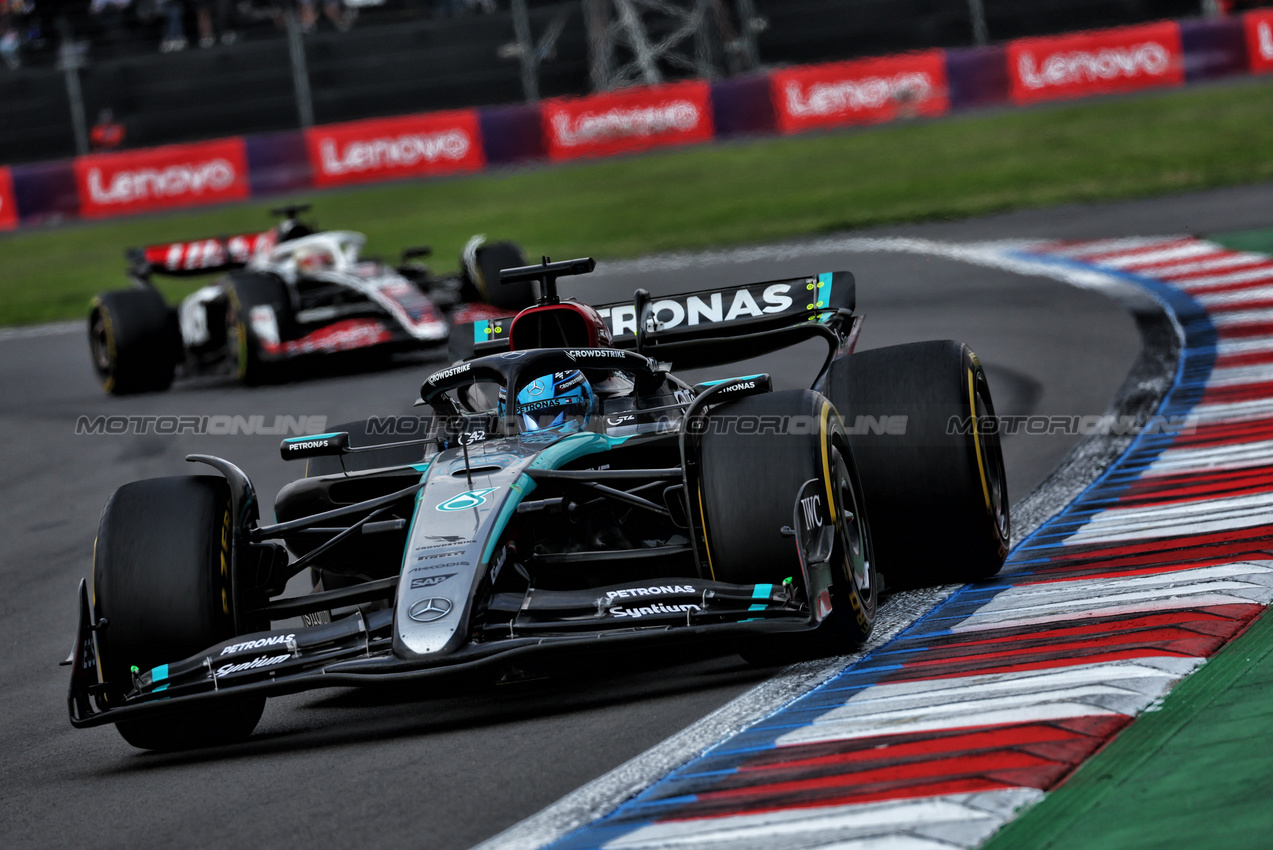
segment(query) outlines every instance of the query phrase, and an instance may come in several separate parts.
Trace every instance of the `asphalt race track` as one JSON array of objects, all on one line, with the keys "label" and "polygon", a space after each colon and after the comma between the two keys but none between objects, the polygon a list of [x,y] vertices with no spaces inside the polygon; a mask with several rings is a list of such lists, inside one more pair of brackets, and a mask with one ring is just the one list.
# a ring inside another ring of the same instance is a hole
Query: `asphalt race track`
[{"label": "asphalt race track", "polygon": [[[272,700],[253,739],[240,746],[181,755],[154,755],[131,749],[109,728],[74,731],[65,717],[66,670],[57,666],[71,648],[76,583],[88,573],[98,511],[113,489],[131,479],[196,471],[181,459],[190,451],[222,455],[244,467],[267,498],[301,471],[278,460],[278,435],[75,435],[79,416],[187,415],[284,417],[325,416],[327,426],[369,415],[409,414],[421,377],[441,361],[254,390],[219,381],[179,386],[167,394],[119,400],[104,397],[91,375],[84,333],[0,336],[0,422],[5,445],[0,560],[5,592],[0,603],[0,708],[4,715],[0,807],[6,846],[349,846],[463,848],[490,837],[686,726],[773,673],[748,669],[739,659],[685,659],[673,668],[629,658],[544,680],[497,686],[477,682],[440,694],[426,687],[312,693]],[[624,298],[637,285],[659,293],[844,268],[857,274],[859,311],[867,315],[862,348],[943,336],[966,340],[986,363],[1000,414],[1096,414],[1118,389],[1140,347],[1134,324],[1121,307],[1103,296],[1057,283],[920,255],[867,252],[784,261],[756,259],[670,272],[631,263],[568,290],[598,301]],[[880,230],[866,235],[902,235],[961,242],[1022,237],[1080,238],[1221,231],[1266,226],[1273,185],[1169,199],[1008,215],[976,221]],[[1010,492],[1015,501],[1025,495],[1067,452],[1076,438],[1057,435],[1005,439]],[[799,350],[765,364],[781,386],[794,386],[817,371],[812,352]]]}]

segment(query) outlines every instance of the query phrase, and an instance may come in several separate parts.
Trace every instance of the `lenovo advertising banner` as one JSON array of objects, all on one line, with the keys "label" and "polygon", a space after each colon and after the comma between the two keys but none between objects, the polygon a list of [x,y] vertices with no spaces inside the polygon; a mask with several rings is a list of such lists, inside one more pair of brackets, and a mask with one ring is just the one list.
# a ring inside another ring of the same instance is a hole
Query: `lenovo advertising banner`
[{"label": "lenovo advertising banner", "polygon": [[315,185],[322,187],[388,179],[446,174],[482,169],[485,163],[477,110],[460,110],[319,126],[304,131]]},{"label": "lenovo advertising banner", "polygon": [[73,161],[79,194],[81,216],[100,217],[151,210],[249,198],[248,168],[245,145],[241,138],[234,138],[201,143],[169,146],[126,152],[81,156]]},{"label": "lenovo advertising banner", "polygon": [[542,106],[546,148],[550,159],[564,160],[582,157],[614,155],[657,147],[711,141],[714,132],[710,101],[711,91],[709,83],[694,81],[655,87],[639,88],[581,98],[546,101]]},{"label": "lenovo advertising banner", "polygon": [[1247,13],[1243,18],[1251,72],[1262,73],[1273,72],[1273,10],[1255,10]]},{"label": "lenovo advertising banner", "polygon": [[942,50],[919,53],[777,70],[770,75],[777,125],[784,134],[833,125],[879,122],[914,115],[934,116],[948,112],[950,107],[944,57]]},{"label": "lenovo advertising banner", "polygon": [[1010,43],[1007,48],[1011,94],[1016,103],[1025,103],[1153,87],[1182,85],[1185,80],[1184,59],[1179,25],[1174,21],[1064,36],[1021,39]]},{"label": "lenovo advertising banner", "polygon": [[19,219],[11,172],[7,166],[0,166],[0,230],[12,229],[17,227]]}]

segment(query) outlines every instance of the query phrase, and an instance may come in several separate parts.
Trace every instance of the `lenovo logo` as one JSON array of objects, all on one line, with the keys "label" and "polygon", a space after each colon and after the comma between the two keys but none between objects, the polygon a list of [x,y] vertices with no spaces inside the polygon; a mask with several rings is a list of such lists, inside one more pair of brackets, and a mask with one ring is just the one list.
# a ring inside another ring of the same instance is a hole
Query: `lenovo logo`
[{"label": "lenovo logo", "polygon": [[565,114],[554,115],[551,121],[557,144],[567,147],[582,145],[610,139],[654,136],[666,133],[679,133],[695,130],[703,119],[698,107],[690,101],[674,101],[662,105],[627,108],[619,107],[596,113],[583,113],[576,116]]},{"label": "lenovo logo", "polygon": [[320,141],[321,167],[325,174],[335,175],[391,168],[410,168],[423,163],[432,163],[444,160],[458,161],[467,158],[473,144],[468,134],[458,128],[442,132],[405,134],[394,137],[378,138],[367,141],[351,141],[342,148],[331,138]]},{"label": "lenovo logo", "polygon": [[927,73],[900,73],[890,77],[879,77],[824,83],[816,83],[805,88],[798,82],[789,82],[785,88],[786,108],[791,115],[798,117],[836,115],[865,110],[875,110],[894,103],[916,102],[928,99],[936,88]]},{"label": "lenovo logo", "polygon": [[165,168],[141,168],[116,172],[106,179],[101,168],[91,166],[87,173],[87,187],[91,201],[97,205],[127,204],[142,201],[225,191],[235,185],[237,178],[236,168],[227,159],[217,158],[198,163],[172,165]]},{"label": "lenovo logo", "polygon": [[1112,47],[1094,51],[1076,51],[1053,53],[1040,61],[1033,52],[1023,52],[1018,59],[1018,74],[1023,85],[1031,89],[1103,82],[1147,76],[1158,77],[1166,75],[1171,69],[1171,51],[1162,44],[1153,41],[1127,47]]}]

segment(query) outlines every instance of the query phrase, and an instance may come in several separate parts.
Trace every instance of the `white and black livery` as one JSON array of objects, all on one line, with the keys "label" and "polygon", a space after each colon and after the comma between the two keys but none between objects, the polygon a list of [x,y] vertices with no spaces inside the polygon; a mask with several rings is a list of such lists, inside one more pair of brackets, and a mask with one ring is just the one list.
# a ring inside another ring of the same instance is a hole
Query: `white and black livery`
[{"label": "white and black livery", "polygon": [[[527,675],[565,657],[698,642],[764,665],[851,651],[869,636],[884,589],[977,580],[999,571],[1009,534],[1004,469],[985,372],[967,347],[952,341],[922,342],[854,354],[860,324],[851,273],[836,272],[657,298],[639,290],[631,303],[594,307],[556,297],[556,277],[591,272],[592,259],[551,263],[503,270],[507,285],[540,284],[538,303],[511,317],[455,327],[451,343],[465,358],[423,380],[419,400],[430,409],[422,435],[401,420],[368,420],[330,433],[284,439],[282,457],[303,460],[306,474],[277,494],[274,522],[260,518],[258,496],[247,475],[226,459],[191,455],[214,474],[142,480],[116,490],[101,515],[91,581],[82,582],[68,703],[73,726],[112,724],[136,747],[164,750],[220,744],[250,736],[268,696],[319,687],[362,685],[482,673],[496,678]],[[810,364],[810,389],[775,391],[766,373],[688,384],[672,372],[761,356],[812,338],[826,342],[827,356]],[[314,591],[287,596],[287,581],[308,569]]]},{"label": "white and black livery", "polygon": [[[406,248],[397,267],[363,255],[364,235],[350,231],[320,231],[296,217],[308,207],[292,206],[273,211],[284,219],[266,231],[235,236],[158,244],[127,251],[132,288],[101,293],[93,299],[88,320],[92,364],[103,387],[113,395],[166,390],[177,375],[229,375],[249,384],[278,380],[297,371],[289,367],[339,353],[358,353],[380,359],[399,351],[434,348],[445,343],[453,323],[503,315],[534,303],[532,283],[511,290],[486,284],[497,279],[499,268],[526,262],[519,247],[512,242],[487,243],[478,235],[464,248],[459,274],[436,277],[419,259],[431,253],[427,247]],[[221,277],[184,298],[175,308],[169,305],[152,283],[152,275],[193,276],[221,273]]]}]

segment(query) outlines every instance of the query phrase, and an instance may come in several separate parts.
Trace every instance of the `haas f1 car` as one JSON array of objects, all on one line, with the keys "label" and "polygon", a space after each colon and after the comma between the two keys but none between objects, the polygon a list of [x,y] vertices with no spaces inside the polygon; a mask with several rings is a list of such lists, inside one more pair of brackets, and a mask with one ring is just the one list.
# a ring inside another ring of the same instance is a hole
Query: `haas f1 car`
[{"label": "haas f1 car", "polygon": [[[431,253],[427,247],[406,248],[397,268],[361,255],[365,236],[349,231],[319,231],[295,217],[309,208],[294,206],[273,211],[285,219],[267,231],[231,237],[152,245],[127,251],[133,288],[102,293],[94,298],[89,315],[89,340],[93,366],[104,388],[114,395],[167,390],[176,375],[229,374],[248,384],[279,379],[288,365],[338,352],[373,352],[378,355],[445,344],[453,323],[506,314],[534,303],[532,284],[490,288],[501,268],[527,262],[516,244],[509,242],[485,244],[482,236],[472,238],[462,254],[460,274],[435,277],[418,259]],[[192,293],[173,309],[152,283],[152,275],[193,276],[225,272],[219,280]]]},{"label": "haas f1 car", "polygon": [[[505,680],[581,655],[698,642],[762,665],[848,652],[868,638],[885,589],[968,581],[996,574],[1005,557],[1010,525],[1004,472],[985,372],[968,347],[953,341],[922,342],[854,353],[859,327],[852,274],[835,272],[654,299],[639,289],[632,302],[592,307],[556,296],[556,277],[592,271],[592,259],[550,263],[501,271],[506,285],[541,284],[538,304],[513,316],[454,328],[467,357],[423,380],[419,401],[431,409],[428,434],[408,440],[375,419],[336,432],[285,439],[282,456],[305,461],[305,476],[278,492],[273,523],[262,519],[253,482],[227,459],[191,454],[216,474],[143,480],[120,487],[101,515],[90,583],[82,580],[68,706],[76,727],[113,723],[132,746],[163,750],[213,745],[249,737],[270,694],[478,673]],[[766,373],[689,384],[670,370],[719,366],[814,339],[827,343],[809,389],[776,391]],[[313,591],[285,593],[288,580],[309,568]]]}]

